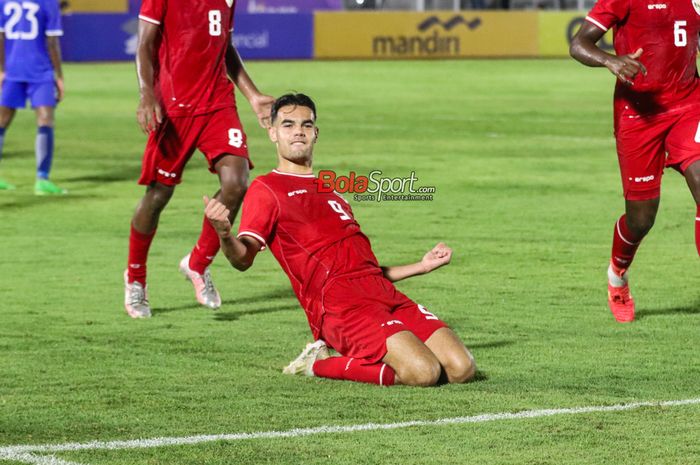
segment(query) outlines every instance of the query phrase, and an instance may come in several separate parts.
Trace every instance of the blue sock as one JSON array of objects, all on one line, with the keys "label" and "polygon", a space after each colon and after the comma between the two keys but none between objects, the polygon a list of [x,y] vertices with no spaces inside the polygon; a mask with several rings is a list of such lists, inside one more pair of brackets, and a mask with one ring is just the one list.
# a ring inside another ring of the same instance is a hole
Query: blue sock
[{"label": "blue sock", "polygon": [[51,168],[54,148],[54,131],[53,127],[45,126],[40,126],[37,131],[35,147],[36,154],[37,178],[42,179],[48,179]]},{"label": "blue sock", "polygon": [[0,127],[0,160],[2,157],[2,152],[4,143],[4,139],[6,128],[4,128]]}]

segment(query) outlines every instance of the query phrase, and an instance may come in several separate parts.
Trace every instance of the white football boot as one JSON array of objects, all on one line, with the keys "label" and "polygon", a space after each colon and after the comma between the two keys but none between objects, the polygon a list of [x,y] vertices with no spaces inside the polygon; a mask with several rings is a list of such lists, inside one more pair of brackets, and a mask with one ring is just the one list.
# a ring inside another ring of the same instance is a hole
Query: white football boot
[{"label": "white football boot", "polygon": [[179,266],[179,270],[192,284],[194,288],[197,301],[202,305],[214,310],[221,308],[221,297],[215,287],[208,267],[202,275],[190,269],[189,267],[190,253],[181,260]]},{"label": "white football boot", "polygon": [[128,283],[128,270],[124,272],[125,292],[125,308],[128,315],[133,318],[138,319],[151,317],[151,311],[147,294],[147,289],[140,283],[136,281],[132,283]]},{"label": "white football boot", "polygon": [[327,346],[324,341],[320,339],[313,343],[309,343],[297,358],[291,362],[283,369],[283,373],[291,375],[304,374],[307,376],[314,376],[313,369],[314,363],[318,360],[323,360],[330,357],[330,354]]}]

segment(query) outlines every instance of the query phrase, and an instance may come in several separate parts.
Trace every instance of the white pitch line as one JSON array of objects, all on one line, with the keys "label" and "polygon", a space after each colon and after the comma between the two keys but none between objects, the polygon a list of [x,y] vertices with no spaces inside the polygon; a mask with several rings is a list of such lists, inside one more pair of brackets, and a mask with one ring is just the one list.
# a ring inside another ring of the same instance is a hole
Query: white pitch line
[{"label": "white pitch line", "polygon": [[146,439],[107,441],[95,441],[83,443],[50,444],[36,445],[20,445],[0,447],[0,460],[11,460],[36,465],[80,465],[73,462],[62,461],[53,456],[37,456],[36,453],[50,453],[87,450],[115,450],[149,448],[198,444],[208,442],[300,437],[323,434],[360,432],[365,431],[400,429],[419,426],[435,426],[477,423],[506,420],[529,419],[563,415],[628,411],[648,407],[673,407],[700,404],[700,397],[682,400],[647,402],[639,402],[606,406],[594,406],[570,408],[530,410],[513,413],[494,413],[463,417],[446,418],[434,420],[418,420],[394,423],[369,423],[354,425],[332,425],[307,428],[300,428],[282,431],[272,431],[179,437],[165,437]]}]

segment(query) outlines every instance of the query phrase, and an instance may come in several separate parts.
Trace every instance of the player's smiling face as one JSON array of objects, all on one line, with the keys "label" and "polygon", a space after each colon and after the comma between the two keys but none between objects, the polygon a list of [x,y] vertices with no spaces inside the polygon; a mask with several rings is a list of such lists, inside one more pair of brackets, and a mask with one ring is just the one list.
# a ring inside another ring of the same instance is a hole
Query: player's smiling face
[{"label": "player's smiling face", "polygon": [[279,156],[288,161],[297,164],[309,164],[312,159],[313,147],[318,136],[318,129],[315,125],[315,115],[309,107],[290,105],[279,109],[275,122],[269,129],[269,137],[276,145]]}]

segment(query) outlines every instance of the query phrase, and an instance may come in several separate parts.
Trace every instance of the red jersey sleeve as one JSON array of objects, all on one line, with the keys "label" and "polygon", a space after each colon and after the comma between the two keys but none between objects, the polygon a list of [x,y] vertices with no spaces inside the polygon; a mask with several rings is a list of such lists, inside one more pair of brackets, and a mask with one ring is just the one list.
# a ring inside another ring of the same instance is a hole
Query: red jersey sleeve
[{"label": "red jersey sleeve", "polygon": [[626,18],[630,10],[630,0],[598,0],[585,19],[596,26],[605,31],[609,29]]},{"label": "red jersey sleeve", "polygon": [[236,1],[234,0],[234,2],[232,8],[230,9],[231,13],[230,31],[231,33],[234,29],[235,25],[235,15]]},{"label": "red jersey sleeve", "polygon": [[160,25],[162,23],[165,13],[167,0],[143,0],[140,11],[139,16],[140,19],[151,23]]},{"label": "red jersey sleeve", "polygon": [[279,203],[270,188],[262,182],[256,180],[250,186],[245,196],[242,209],[241,220],[239,228],[238,237],[245,236],[253,237],[262,243],[264,248],[268,245],[269,241],[273,238],[280,211]]}]

